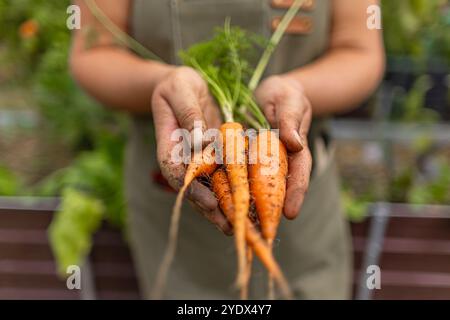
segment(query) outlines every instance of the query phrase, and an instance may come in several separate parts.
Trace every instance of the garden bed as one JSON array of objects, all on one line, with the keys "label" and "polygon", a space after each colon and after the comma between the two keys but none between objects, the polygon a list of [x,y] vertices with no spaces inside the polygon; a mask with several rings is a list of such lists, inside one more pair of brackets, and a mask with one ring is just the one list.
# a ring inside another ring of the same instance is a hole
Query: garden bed
[{"label": "garden bed", "polygon": [[56,265],[47,236],[47,229],[53,217],[53,213],[58,206],[59,200],[55,198],[0,198],[0,299],[135,299],[139,298],[137,283],[128,248],[121,235],[118,231],[104,225],[95,237],[94,246],[87,262],[82,267],[81,290],[68,290],[65,280],[58,277]]},{"label": "garden bed", "polygon": [[[427,206],[417,207],[401,204],[378,203],[370,206],[370,217],[361,223],[352,223],[352,229],[354,249],[354,279],[355,297],[361,299],[450,299],[450,206]],[[127,246],[119,232],[104,225],[94,238],[94,247],[87,263],[82,270],[83,291],[68,291],[65,281],[57,277],[56,268],[47,238],[47,228],[58,205],[58,199],[36,199],[0,198],[0,299],[24,298],[29,299],[132,299],[139,298],[137,283],[131,258]],[[367,274],[363,272],[369,264],[378,264],[381,268],[381,290],[368,291],[364,285]]]}]

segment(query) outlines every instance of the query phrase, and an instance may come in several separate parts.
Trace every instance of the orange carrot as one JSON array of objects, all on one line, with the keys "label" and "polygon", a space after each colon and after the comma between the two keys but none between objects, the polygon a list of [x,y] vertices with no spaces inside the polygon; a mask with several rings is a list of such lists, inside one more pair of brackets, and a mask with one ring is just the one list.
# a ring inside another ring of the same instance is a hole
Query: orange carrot
[{"label": "orange carrot", "polygon": [[246,257],[245,234],[245,223],[249,210],[250,197],[247,166],[246,160],[245,139],[243,128],[241,124],[234,122],[226,122],[220,128],[222,136],[224,162],[231,190],[234,208],[235,210],[234,220],[232,223],[234,227],[236,247],[238,259],[238,273],[236,282],[239,288],[242,288],[245,284]]},{"label": "orange carrot", "polygon": [[[250,160],[249,169],[250,190],[255,203],[257,213],[260,223],[263,236],[267,241],[270,248],[272,248],[273,244],[281,218],[286,191],[286,183],[288,163],[286,150],[273,131],[263,131],[256,136],[250,143],[249,150],[249,156]],[[269,273],[268,291],[269,289],[269,299],[273,299],[274,297],[272,276]]]},{"label": "orange carrot", "polygon": [[[285,297],[290,299],[292,296],[289,286],[279,266],[273,257],[271,252],[265,240],[260,235],[249,218],[245,217],[246,242],[252,249],[273,277],[279,286],[284,296]],[[227,175],[224,170],[218,169],[213,175],[211,180],[212,184],[212,188],[218,199],[220,208],[229,221],[233,224],[235,220],[235,213],[231,189]]]},{"label": "orange carrot", "polygon": [[[247,258],[246,275],[245,282],[241,290],[241,300],[247,300],[249,295],[249,285],[251,277],[253,260],[253,252],[251,248],[247,242]],[[246,159],[248,158],[249,140],[247,134],[245,137],[245,153]]]},{"label": "orange carrot", "polygon": [[179,224],[181,213],[182,200],[187,189],[194,180],[204,175],[208,176],[213,174],[218,165],[215,162],[213,150],[213,146],[209,145],[203,152],[193,156],[193,161],[188,165],[184,179],[184,182],[178,193],[172,214],[169,231],[169,236],[167,248],[157,274],[155,286],[152,295],[154,299],[161,299],[167,277],[168,272],[175,256],[177,243]]},{"label": "orange carrot", "polygon": [[254,200],[263,235],[271,246],[275,238],[281,217],[286,191],[286,183],[288,163],[286,150],[273,131],[262,131],[254,140],[250,141],[249,156],[252,160],[249,166],[250,191]]},{"label": "orange carrot", "polygon": [[247,300],[249,295],[249,285],[251,277],[252,268],[253,260],[253,252],[249,246],[247,244],[247,258],[246,273],[245,282],[241,290],[241,300]]}]

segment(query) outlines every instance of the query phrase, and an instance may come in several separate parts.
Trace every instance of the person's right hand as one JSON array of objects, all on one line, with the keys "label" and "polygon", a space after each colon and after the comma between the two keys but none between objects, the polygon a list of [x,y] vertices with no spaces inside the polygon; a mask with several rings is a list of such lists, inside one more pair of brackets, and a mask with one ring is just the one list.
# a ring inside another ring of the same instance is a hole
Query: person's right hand
[{"label": "person's right hand", "polygon": [[[157,149],[157,157],[162,174],[175,190],[179,190],[183,183],[185,172],[185,165],[176,163],[171,158],[172,151],[178,141],[171,141],[171,134],[177,129],[187,129],[190,133],[194,128],[194,122],[199,121],[202,125],[202,130],[209,128],[219,128],[221,124],[220,112],[209,92],[207,84],[194,69],[187,67],[176,67],[158,84],[153,93],[152,100],[152,110],[156,133]],[[207,187],[196,181],[188,189],[187,196],[204,216],[226,234],[230,234],[231,226],[220,210],[215,195]]]}]

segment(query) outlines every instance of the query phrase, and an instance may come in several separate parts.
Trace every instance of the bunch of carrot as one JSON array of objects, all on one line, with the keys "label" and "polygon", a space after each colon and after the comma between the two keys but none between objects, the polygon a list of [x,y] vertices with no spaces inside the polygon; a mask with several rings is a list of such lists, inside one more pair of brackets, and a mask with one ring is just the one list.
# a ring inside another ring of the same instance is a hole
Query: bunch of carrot
[{"label": "bunch of carrot", "polygon": [[[280,267],[273,257],[272,247],[281,217],[285,196],[288,165],[286,149],[273,131],[271,131],[267,121],[253,97],[253,93],[269,61],[271,55],[292,19],[297,13],[304,0],[296,0],[284,17],[266,47],[256,69],[251,69],[249,61],[255,51],[255,47],[263,42],[260,38],[237,27],[231,27],[228,19],[223,28],[218,29],[213,39],[195,45],[180,54],[184,63],[198,71],[206,81],[222,112],[224,123],[220,129],[223,165],[215,164],[210,158],[214,156],[209,147],[199,154],[194,155],[192,161],[187,167],[184,183],[178,195],[172,216],[168,247],[157,276],[157,282],[154,293],[154,298],[160,298],[168,270],[175,254],[178,225],[181,214],[181,204],[185,191],[194,180],[203,176],[208,177],[212,189],[216,194],[221,210],[233,226],[238,266],[237,283],[242,299],[247,298],[251,264],[253,253],[259,258],[269,272],[269,292],[273,290],[272,279],[276,283],[285,298],[291,298],[292,294]],[[259,222],[259,227],[250,219],[251,202],[253,202]],[[244,136],[244,128],[262,129],[255,136],[249,137]]]}]

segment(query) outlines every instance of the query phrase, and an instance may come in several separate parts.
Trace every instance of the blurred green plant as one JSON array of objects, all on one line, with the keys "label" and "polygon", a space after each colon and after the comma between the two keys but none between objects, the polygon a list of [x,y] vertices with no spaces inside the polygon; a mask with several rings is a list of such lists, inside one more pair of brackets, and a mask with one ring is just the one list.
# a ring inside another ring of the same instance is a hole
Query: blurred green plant
[{"label": "blurred green plant", "polygon": [[105,109],[96,103],[79,89],[74,82],[69,73],[67,65],[68,57],[68,44],[65,44],[48,51],[43,55],[34,75],[34,96],[40,108],[41,113],[46,120],[45,124],[51,133],[56,136],[74,150],[80,150],[91,149],[107,128],[113,128],[117,123],[122,121],[118,115]]},{"label": "blurred green plant", "polygon": [[392,119],[397,121],[415,123],[419,122],[422,123],[434,123],[439,120],[440,116],[437,112],[429,108],[426,108],[426,95],[431,86],[431,78],[427,75],[421,75],[416,80],[410,90],[406,92],[403,88],[399,87],[395,88],[395,98],[393,104],[393,108]]},{"label": "blurred green plant", "polygon": [[6,80],[14,85],[25,86],[32,89],[33,96],[43,117],[46,131],[45,138],[61,141],[78,155],[70,166],[55,173],[34,187],[26,190],[6,171],[0,169],[0,195],[19,195],[28,194],[44,196],[61,196],[62,204],[49,230],[50,239],[60,271],[65,273],[65,268],[71,264],[81,264],[90,250],[93,234],[103,219],[115,226],[125,229],[125,206],[122,181],[123,154],[127,122],[124,117],[107,110],[96,103],[81,91],[71,77],[68,67],[68,58],[70,43],[70,31],[66,28],[67,7],[71,4],[71,0],[0,0],[0,37],[2,41],[2,63],[6,62],[14,66],[14,73]]},{"label": "blurred green plant", "polygon": [[[42,196],[61,195],[62,204],[51,224],[49,230],[51,245],[56,256],[59,270],[62,276],[66,275],[65,271],[68,266],[75,264],[80,265],[90,251],[93,235],[104,218],[111,225],[126,232],[126,208],[123,190],[123,152],[125,139],[114,136],[105,136],[101,143],[94,150],[82,152],[74,161],[71,166],[56,172],[38,185],[33,194]],[[78,200],[81,204],[76,206]]]},{"label": "blurred green plant", "polygon": [[69,43],[70,39],[70,34],[66,26],[66,10],[71,1],[69,0],[0,0],[0,37],[2,40],[2,44],[8,47],[7,55],[15,65],[18,73],[20,80],[26,80],[33,77],[33,75],[40,63],[40,59],[42,55],[56,47]]},{"label": "blurred green plant", "polygon": [[384,38],[388,55],[403,56],[407,56],[416,58],[420,60],[439,59],[450,65],[450,13],[448,0],[383,0],[382,5],[384,29]]},{"label": "blurred green plant", "polygon": [[22,188],[22,186],[20,182],[18,177],[15,175],[13,171],[8,168],[4,166],[0,165],[0,196],[13,196],[17,195],[21,192]]},{"label": "blurred green plant", "polygon": [[49,228],[49,236],[52,249],[58,263],[58,272],[61,276],[65,276],[67,267],[71,265],[81,265],[82,261],[90,251],[92,246],[92,235],[99,227],[106,210],[102,202],[86,193],[69,187],[63,191],[61,208],[56,214]]},{"label": "blurred green plant", "polygon": [[415,204],[450,204],[450,165],[448,161],[442,160],[440,162],[438,171],[432,179],[423,179],[423,178],[416,182],[411,188],[408,192],[407,197],[408,202]]},{"label": "blurred green plant", "polygon": [[122,151],[124,147],[125,140],[113,138],[103,145],[91,151],[86,151],[82,153],[75,159],[70,167],[59,170],[36,186],[33,193],[40,196],[52,196],[58,194],[62,194],[67,188],[76,189],[94,197],[100,201],[106,209],[105,218],[113,225],[121,228],[125,226],[126,218],[125,201],[123,195],[123,158]]},{"label": "blurred green plant", "polygon": [[391,178],[389,182],[389,186],[388,201],[396,203],[402,203],[406,202],[408,191],[413,187],[415,178],[415,168],[406,168],[399,173],[395,176]]},{"label": "blurred green plant", "polygon": [[[68,67],[68,58],[70,43],[70,32],[67,28],[66,23],[67,16],[66,11],[71,2],[70,0],[0,0],[0,36],[2,43],[6,48],[6,55],[9,63],[14,65],[15,74],[9,81],[16,82],[21,85],[29,85],[33,91],[33,96],[46,120],[45,124],[51,133],[74,150],[90,149],[95,143],[98,133],[106,127],[111,127],[120,117],[116,114],[105,109],[96,103],[80,90],[70,75]],[[35,27],[28,26],[29,31],[23,31],[27,24]]]},{"label": "blurred green plant", "polygon": [[341,198],[343,209],[348,219],[353,222],[360,222],[364,220],[367,216],[370,202],[363,197],[355,195],[350,189],[344,188],[341,194]]}]

